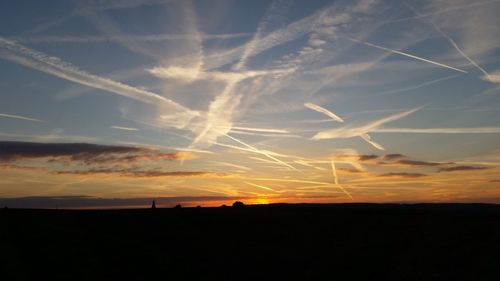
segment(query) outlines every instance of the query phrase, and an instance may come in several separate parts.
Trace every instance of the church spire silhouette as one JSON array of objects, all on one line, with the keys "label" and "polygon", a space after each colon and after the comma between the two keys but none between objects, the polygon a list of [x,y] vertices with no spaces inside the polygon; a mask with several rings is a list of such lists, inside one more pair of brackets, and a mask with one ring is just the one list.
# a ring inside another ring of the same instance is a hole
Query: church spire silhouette
[{"label": "church spire silhouette", "polygon": [[153,209],[157,209],[156,208],[155,200],[153,200],[151,208]]}]

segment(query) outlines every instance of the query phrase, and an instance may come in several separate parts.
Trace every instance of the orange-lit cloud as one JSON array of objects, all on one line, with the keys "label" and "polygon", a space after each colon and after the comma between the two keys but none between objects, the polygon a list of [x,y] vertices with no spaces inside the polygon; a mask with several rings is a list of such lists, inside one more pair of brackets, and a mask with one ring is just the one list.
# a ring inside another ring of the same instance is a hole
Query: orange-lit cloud
[{"label": "orange-lit cloud", "polygon": [[410,178],[414,178],[427,176],[426,174],[416,173],[397,172],[394,172],[390,173],[386,173],[377,175],[380,177],[397,177]]},{"label": "orange-lit cloud", "polygon": [[470,166],[452,166],[454,167],[450,167],[442,168],[441,167],[440,172],[452,172],[469,171],[480,170],[489,169],[488,167]]},{"label": "orange-lit cloud", "polygon": [[61,175],[67,174],[76,175],[115,175],[127,177],[145,178],[152,177],[154,178],[159,177],[182,177],[203,176],[218,175],[222,176],[225,174],[219,173],[208,172],[200,171],[149,171],[129,169],[120,170],[116,169],[89,169],[91,170],[75,171],[57,171],[53,173]]},{"label": "orange-lit cloud", "polygon": [[49,143],[27,142],[10,142],[2,141],[0,144],[0,161],[17,161],[29,159],[37,159],[44,158],[50,161],[80,161],[87,164],[111,162],[135,162],[145,160],[188,160],[194,158],[194,154],[190,152],[181,152],[163,153],[150,148],[126,146],[103,145],[83,143]]}]

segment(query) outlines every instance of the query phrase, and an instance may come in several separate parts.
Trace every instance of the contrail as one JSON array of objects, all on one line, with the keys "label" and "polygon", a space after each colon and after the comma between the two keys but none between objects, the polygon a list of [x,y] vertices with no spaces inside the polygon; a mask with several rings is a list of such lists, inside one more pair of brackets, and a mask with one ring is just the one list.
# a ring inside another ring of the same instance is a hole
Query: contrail
[{"label": "contrail", "polygon": [[447,65],[431,60],[420,57],[407,53],[392,49],[381,46],[371,43],[357,39],[349,37],[343,37],[351,41],[363,44],[368,46],[387,51],[393,53],[408,57],[425,62],[438,66],[457,71],[463,73],[468,73],[467,71],[460,69]]},{"label": "contrail", "polygon": [[302,183],[313,184],[327,186],[331,186],[331,183],[325,182],[312,181],[302,180],[287,179],[271,178],[252,178],[252,180],[261,181],[276,181],[283,182]]},{"label": "contrail", "polygon": [[232,129],[247,131],[261,132],[270,133],[281,133],[286,134],[291,132],[287,130],[275,129],[258,128],[246,127],[233,126]]},{"label": "contrail", "polygon": [[219,161],[211,161],[212,163],[217,164],[224,166],[226,166],[248,171],[252,170],[251,168],[244,166],[238,165],[231,163]]},{"label": "contrail", "polygon": [[[276,158],[272,157],[272,154],[276,154],[271,152],[263,150],[259,150],[253,147],[251,148],[244,148],[232,145],[217,143],[217,142],[213,144],[215,144],[219,146],[230,148],[247,152],[261,154],[273,160],[273,161],[261,158],[255,157],[249,157],[249,158],[260,161],[273,164],[278,164],[282,165],[284,164],[288,169],[291,166],[287,164],[280,160],[276,161]],[[298,171],[300,171],[295,168],[294,169]]]},{"label": "contrail", "polygon": [[27,117],[17,115],[5,114],[0,113],[0,117],[4,117],[9,118],[23,120],[37,122],[44,122],[46,121],[38,119]]},{"label": "contrail", "polygon": [[440,33],[454,46],[456,50],[474,66],[484,74],[488,81],[493,82],[493,80],[488,72],[483,68],[479,65],[462,50],[456,43],[453,39],[443,32]]},{"label": "contrail", "polygon": [[343,123],[344,121],[342,118],[330,111],[318,105],[311,103],[305,103],[304,106],[315,111],[322,113],[328,116],[334,120],[338,122]]},{"label": "contrail", "polygon": [[301,136],[300,135],[286,134],[282,134],[264,133],[252,132],[236,130],[232,129],[231,128],[230,133],[235,134],[245,135],[260,136],[268,137],[273,138],[301,138]]},{"label": "contrail", "polygon": [[274,157],[265,151],[260,150],[246,143],[231,136],[227,134],[225,134],[225,136],[243,145],[251,150],[256,153],[261,154],[289,168],[300,172],[298,169]]},{"label": "contrail", "polygon": [[364,134],[360,134],[360,137],[368,143],[376,148],[380,150],[385,150],[384,147],[372,140],[370,136],[366,133]]},{"label": "contrail", "polygon": [[385,133],[413,133],[436,134],[489,134],[500,133],[500,127],[479,127],[475,128],[383,128],[374,130],[374,132]]},{"label": "contrail", "polygon": [[304,166],[313,168],[315,169],[324,171],[325,170],[324,168],[313,165],[308,162],[304,160],[294,160],[293,162]]},{"label": "contrail", "polygon": [[[429,24],[441,35],[450,42],[455,49],[468,61],[480,71],[483,73],[488,81],[492,81],[492,80],[489,74],[485,69],[480,66],[462,50],[452,38],[441,29],[433,22],[432,21],[428,21]],[[420,15],[412,6],[407,3],[403,3],[418,16],[420,16]]]},{"label": "contrail", "polygon": [[456,78],[464,74],[454,74],[456,75],[452,75],[444,77],[439,78],[425,82],[424,82],[420,84],[408,87],[382,92],[380,95],[390,94],[402,92],[409,91],[417,89],[428,86],[433,84],[451,79],[452,79]]},{"label": "contrail", "polygon": [[335,185],[343,192],[351,198],[349,199],[353,199],[353,198],[350,193],[346,190],[339,184],[338,177],[336,171],[336,169],[335,164],[333,160],[331,160],[332,173],[334,178]]},{"label": "contrail", "polygon": [[421,106],[416,108],[403,112],[388,116],[378,120],[372,122],[365,126],[364,127],[371,131],[386,123],[398,120],[419,110],[424,106]]},{"label": "contrail", "polygon": [[245,183],[253,186],[256,187],[270,191],[275,192],[276,192],[275,190],[268,187],[252,183],[248,182],[245,182]]},{"label": "contrail", "polygon": [[106,78],[91,74],[76,67],[71,64],[60,59],[21,45],[14,41],[0,37],[0,57],[15,63],[17,63],[60,78],[93,88],[99,89],[117,94],[148,103],[155,104],[159,103],[168,105],[172,109],[188,114],[190,119],[199,113],[192,111],[185,107],[171,100],[157,94]]},{"label": "contrail", "polygon": [[318,132],[312,138],[313,140],[324,139],[343,138],[360,137],[371,145],[380,150],[384,150],[384,148],[379,144],[371,140],[371,137],[367,134],[376,130],[381,126],[386,123],[394,121],[402,118],[422,108],[423,107],[419,107],[407,111],[388,116],[371,122],[367,124],[356,127],[351,127],[347,126]]},{"label": "contrail", "polygon": [[139,131],[139,129],[135,128],[128,127],[116,126],[111,126],[111,128],[116,129],[130,131]]},{"label": "contrail", "polygon": [[271,164],[275,165],[277,164],[276,161],[272,161],[268,159],[257,157],[249,156],[248,158],[258,161]]}]

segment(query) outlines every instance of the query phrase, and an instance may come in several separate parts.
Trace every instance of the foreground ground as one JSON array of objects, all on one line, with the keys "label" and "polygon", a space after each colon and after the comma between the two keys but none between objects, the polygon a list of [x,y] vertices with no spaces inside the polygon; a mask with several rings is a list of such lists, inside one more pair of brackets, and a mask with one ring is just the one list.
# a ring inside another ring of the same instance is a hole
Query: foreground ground
[{"label": "foreground ground", "polygon": [[247,206],[240,208],[200,208],[87,211],[65,210],[24,210],[16,209],[0,210],[0,273],[3,280],[146,280],[156,276],[163,280],[500,280],[500,206],[488,205],[348,205],[297,205]]}]

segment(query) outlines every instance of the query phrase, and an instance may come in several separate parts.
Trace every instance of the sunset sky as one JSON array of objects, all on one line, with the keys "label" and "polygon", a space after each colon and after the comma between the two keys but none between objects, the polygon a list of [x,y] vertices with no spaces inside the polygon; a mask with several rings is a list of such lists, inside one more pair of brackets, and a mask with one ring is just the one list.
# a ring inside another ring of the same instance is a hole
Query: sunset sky
[{"label": "sunset sky", "polygon": [[500,202],[500,0],[441,0],[403,1],[390,0],[274,1],[213,0],[205,1],[132,0],[42,1],[3,1],[0,5],[0,199],[0,204],[30,207],[58,204],[69,207],[140,206],[152,198],[159,198],[160,207],[178,204],[211,206],[240,200],[247,203],[298,202]]}]

